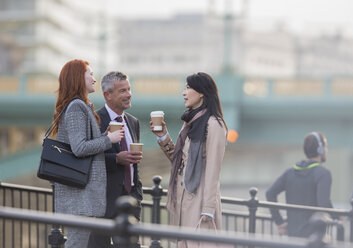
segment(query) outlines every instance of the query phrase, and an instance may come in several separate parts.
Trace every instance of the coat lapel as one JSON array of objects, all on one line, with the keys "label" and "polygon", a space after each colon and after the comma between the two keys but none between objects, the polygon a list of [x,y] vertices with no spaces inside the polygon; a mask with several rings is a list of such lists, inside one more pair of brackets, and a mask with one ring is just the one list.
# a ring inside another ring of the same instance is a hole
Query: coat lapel
[{"label": "coat lapel", "polygon": [[[106,108],[104,106],[103,108],[103,114],[101,120],[101,131],[102,133],[106,131],[107,127],[108,127],[111,120],[110,119],[109,113],[108,112]],[[119,143],[113,143],[113,145],[112,145],[118,153],[120,151],[120,147]]]},{"label": "coat lapel", "polygon": [[109,124],[110,120],[110,118],[107,110],[105,107],[101,110],[103,111],[103,115],[100,117],[102,117],[101,120],[101,129],[102,133],[105,132],[105,131]]},{"label": "coat lapel", "polygon": [[136,142],[137,140],[135,129],[134,123],[132,122],[130,117],[126,114],[125,113],[124,117],[129,129],[130,133],[132,137],[133,142]]}]

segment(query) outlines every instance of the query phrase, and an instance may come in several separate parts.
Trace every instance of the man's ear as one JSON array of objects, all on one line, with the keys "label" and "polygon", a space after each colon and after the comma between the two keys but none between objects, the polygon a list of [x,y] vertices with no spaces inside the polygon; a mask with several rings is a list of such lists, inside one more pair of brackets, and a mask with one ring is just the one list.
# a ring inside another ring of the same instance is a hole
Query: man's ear
[{"label": "man's ear", "polygon": [[106,91],[102,93],[104,94],[103,95],[105,99],[109,99],[110,94],[108,94],[110,93]]}]

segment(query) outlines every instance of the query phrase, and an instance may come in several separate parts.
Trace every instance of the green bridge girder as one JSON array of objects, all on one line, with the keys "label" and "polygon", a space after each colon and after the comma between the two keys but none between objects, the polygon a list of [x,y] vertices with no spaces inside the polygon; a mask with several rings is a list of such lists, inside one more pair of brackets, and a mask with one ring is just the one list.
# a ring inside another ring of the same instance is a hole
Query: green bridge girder
[{"label": "green bridge girder", "polygon": [[[315,96],[299,96],[283,97],[272,95],[270,82],[268,86],[268,95],[264,97],[251,97],[244,94],[244,79],[230,73],[223,73],[215,78],[218,86],[224,114],[229,129],[236,129],[239,133],[239,142],[250,143],[263,143],[290,144],[297,143],[299,137],[312,130],[320,130],[327,135],[331,135],[330,144],[341,146],[351,146],[350,141],[347,137],[353,138],[353,114],[353,96],[335,96],[330,93],[330,81],[323,81],[325,90],[323,94]],[[0,126],[31,126],[38,125],[44,127],[49,127],[56,99],[54,95],[32,94],[21,92],[17,94],[0,94]],[[166,119],[170,133],[176,137],[181,126],[180,116],[185,109],[181,90],[173,95],[162,96],[155,94],[144,95],[134,92],[134,81],[132,77],[131,81],[133,96],[132,107],[127,111],[139,118],[141,125],[142,141],[148,145],[156,142],[149,130],[149,113],[154,110],[164,110],[166,114]],[[94,93],[90,98],[98,109],[104,105],[104,98],[99,93]],[[184,82],[180,79],[180,90],[184,88]]]},{"label": "green bridge girder", "polygon": [[[263,97],[252,97],[244,94],[244,79],[231,74],[224,73],[215,78],[219,88],[219,92],[222,103],[224,115],[229,129],[236,129],[240,135],[236,144],[294,145],[300,145],[305,134],[314,130],[322,131],[328,138],[330,147],[338,147],[351,148],[353,143],[353,97],[347,96],[334,96],[330,90],[330,81],[323,81],[324,89],[323,94],[315,96],[301,96],[281,97],[273,94],[272,81],[268,83],[268,94]],[[0,127],[19,126],[40,126],[47,129],[50,125],[56,99],[54,95],[31,94],[22,91],[14,94],[0,94]],[[165,118],[172,137],[176,138],[182,124],[180,117],[185,108],[183,103],[182,92],[185,83],[180,79],[180,91],[172,95],[163,96],[156,94],[143,94],[135,92],[133,77],[131,81],[133,96],[132,107],[127,111],[139,118],[141,125],[141,142],[145,144],[145,148],[157,149],[156,139],[149,129],[149,113],[154,110],[164,110],[166,114]],[[36,170],[39,160],[40,148],[36,147],[30,151],[17,154],[7,158],[0,159],[0,168],[1,180],[14,176],[19,171]],[[100,94],[96,93],[89,97],[97,109],[104,105],[104,99]],[[15,164],[22,164],[25,169],[16,168]]]}]

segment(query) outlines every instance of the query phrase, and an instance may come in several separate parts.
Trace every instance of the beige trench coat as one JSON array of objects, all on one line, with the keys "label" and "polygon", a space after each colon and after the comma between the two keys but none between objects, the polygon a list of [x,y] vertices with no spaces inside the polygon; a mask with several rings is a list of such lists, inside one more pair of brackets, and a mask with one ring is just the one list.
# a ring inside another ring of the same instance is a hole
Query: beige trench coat
[{"label": "beige trench coat", "polygon": [[[171,217],[171,225],[184,226],[194,228],[196,227],[201,217],[201,213],[208,213],[214,216],[217,229],[221,229],[222,223],[219,176],[224,154],[226,143],[226,128],[218,123],[215,117],[211,116],[208,122],[208,131],[206,139],[206,143],[203,154],[204,162],[204,166],[199,187],[198,188],[196,194],[192,194],[186,191],[183,185],[183,173],[177,177],[177,201],[175,209],[168,207]],[[174,145],[169,135],[167,139],[159,143],[162,149],[169,159],[172,161],[174,150]],[[187,161],[190,140],[187,136],[183,150],[183,161]],[[201,228],[214,229],[212,223],[202,223]],[[189,244],[187,248],[194,247]]]}]

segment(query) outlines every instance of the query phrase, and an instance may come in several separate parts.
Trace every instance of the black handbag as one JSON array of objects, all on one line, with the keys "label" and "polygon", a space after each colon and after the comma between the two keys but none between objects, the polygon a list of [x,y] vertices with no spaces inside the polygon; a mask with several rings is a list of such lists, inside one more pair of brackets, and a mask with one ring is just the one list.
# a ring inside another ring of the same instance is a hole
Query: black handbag
[{"label": "black handbag", "polygon": [[37,176],[42,179],[43,179],[74,187],[81,188],[85,188],[88,182],[93,156],[82,157],[76,157],[73,153],[69,144],[52,139],[48,138],[52,132],[59,119],[62,114],[66,109],[69,103],[68,103],[64,109],[53,122],[52,124],[46,132],[45,137],[43,141],[43,146],[39,168],[37,172]]}]

